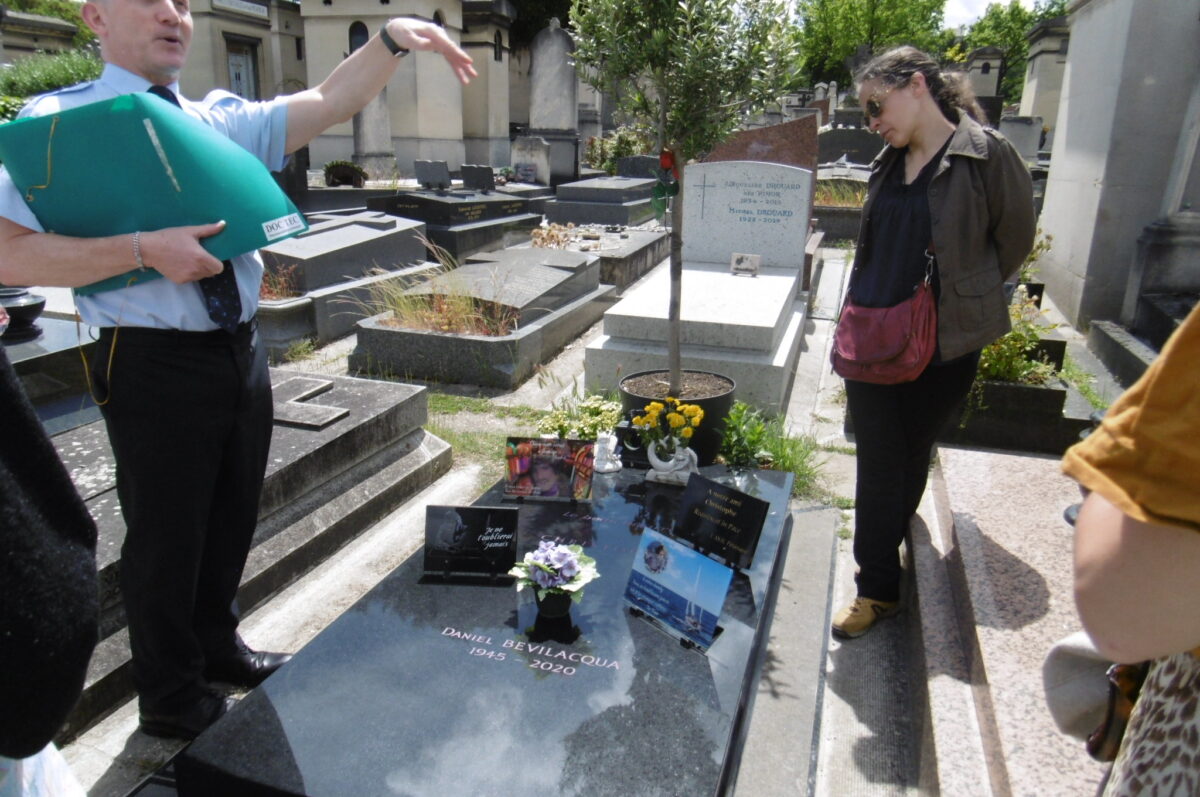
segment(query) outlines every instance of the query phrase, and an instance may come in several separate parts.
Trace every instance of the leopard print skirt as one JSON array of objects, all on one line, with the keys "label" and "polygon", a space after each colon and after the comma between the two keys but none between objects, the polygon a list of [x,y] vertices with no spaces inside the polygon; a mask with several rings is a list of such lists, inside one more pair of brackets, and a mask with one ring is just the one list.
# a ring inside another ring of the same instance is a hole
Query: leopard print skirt
[{"label": "leopard print skirt", "polygon": [[1200,793],[1200,661],[1191,651],[1159,659],[1153,663],[1133,710],[1123,742],[1103,793],[1107,797],[1133,797],[1142,795],[1192,797]]}]

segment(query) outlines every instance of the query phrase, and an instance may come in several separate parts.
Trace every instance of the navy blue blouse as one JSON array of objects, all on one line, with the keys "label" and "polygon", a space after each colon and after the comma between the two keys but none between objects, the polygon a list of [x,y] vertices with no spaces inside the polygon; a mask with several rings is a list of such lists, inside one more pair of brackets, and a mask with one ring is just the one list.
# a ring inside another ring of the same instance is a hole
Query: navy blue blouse
[{"label": "navy blue blouse", "polygon": [[[928,261],[925,253],[932,243],[932,226],[927,194],[929,184],[944,156],[949,143],[949,137],[936,155],[925,165],[912,183],[904,184],[904,157],[896,158],[889,174],[885,175],[870,210],[865,252],[856,253],[861,262],[856,264],[850,285],[850,293],[856,304],[869,307],[891,307],[911,297],[917,285],[924,279]],[[936,264],[931,278],[935,297],[941,294]]]}]

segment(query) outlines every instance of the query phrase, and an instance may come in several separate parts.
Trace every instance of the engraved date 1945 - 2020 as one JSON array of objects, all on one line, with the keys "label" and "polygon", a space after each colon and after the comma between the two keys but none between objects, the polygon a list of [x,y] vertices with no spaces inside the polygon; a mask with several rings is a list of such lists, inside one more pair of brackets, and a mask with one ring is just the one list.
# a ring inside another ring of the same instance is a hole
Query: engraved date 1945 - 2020
[{"label": "engraved date 1945 - 2020", "polygon": [[594,655],[548,645],[536,644],[515,639],[502,639],[498,646],[488,635],[474,634],[446,626],[441,635],[473,643],[467,651],[469,655],[500,662],[509,660],[508,651],[526,654],[529,668],[567,676],[575,675],[579,667],[621,670],[618,661]]}]

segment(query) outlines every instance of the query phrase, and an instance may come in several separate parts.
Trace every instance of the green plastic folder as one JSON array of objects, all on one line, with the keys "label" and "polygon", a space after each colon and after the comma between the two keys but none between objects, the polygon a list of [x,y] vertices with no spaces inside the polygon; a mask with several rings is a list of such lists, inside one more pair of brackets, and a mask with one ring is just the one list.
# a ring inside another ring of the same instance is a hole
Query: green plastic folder
[{"label": "green plastic folder", "polygon": [[[47,231],[77,237],[98,237],[226,220],[227,226],[219,234],[200,240],[204,248],[222,261],[307,230],[307,224],[264,165],[248,151],[165,100],[148,93],[131,94],[40,117],[20,119],[0,126],[0,157],[35,216]],[[75,290],[81,294],[101,292],[162,276],[154,270],[137,269]]]}]

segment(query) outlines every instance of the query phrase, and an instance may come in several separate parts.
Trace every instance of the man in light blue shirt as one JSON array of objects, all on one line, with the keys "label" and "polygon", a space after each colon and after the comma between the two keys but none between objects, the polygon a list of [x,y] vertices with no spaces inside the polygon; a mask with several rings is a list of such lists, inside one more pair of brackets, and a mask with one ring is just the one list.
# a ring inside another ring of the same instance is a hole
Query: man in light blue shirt
[{"label": "man in light blue shirt", "polygon": [[[230,702],[208,687],[209,680],[254,687],[290,658],[285,654],[251,651],[238,636],[234,599],[254,531],[272,424],[270,387],[265,352],[258,342],[254,320],[263,268],[256,251],[239,255],[226,264],[210,255],[199,242],[223,229],[224,221],[83,240],[43,231],[6,172],[0,167],[0,283],[81,287],[145,265],[166,277],[76,298],[83,320],[102,329],[90,370],[117,464],[117,489],[127,530],[121,558],[121,576],[142,730],[153,735],[192,738],[222,715]],[[35,98],[21,115],[42,115],[133,92],[152,90],[244,147],[273,170],[327,127],[349,119],[384,88],[400,57],[413,49],[439,52],[464,84],[476,74],[469,57],[434,23],[402,18],[390,19],[378,34],[342,62],[318,87],[265,102],[252,102],[219,90],[196,103],[178,95],[178,77],[186,59],[193,29],[188,0],[92,0],[81,7],[82,18],[97,35],[106,65],[100,79]],[[220,284],[234,313],[219,318],[210,296]],[[138,197],[110,197],[95,201],[138,201]]]}]

